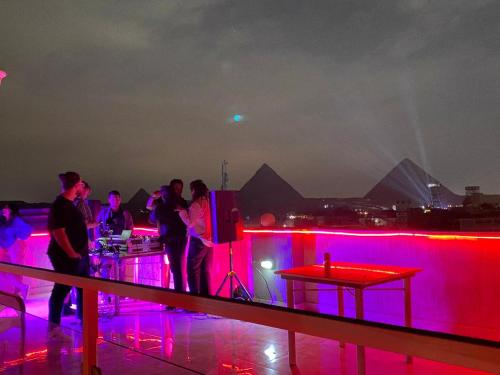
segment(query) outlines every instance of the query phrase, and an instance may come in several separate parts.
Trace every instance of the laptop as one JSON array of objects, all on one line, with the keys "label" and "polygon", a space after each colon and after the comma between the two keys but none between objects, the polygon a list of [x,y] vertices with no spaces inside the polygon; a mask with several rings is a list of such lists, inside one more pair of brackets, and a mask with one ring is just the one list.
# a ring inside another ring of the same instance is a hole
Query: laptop
[{"label": "laptop", "polygon": [[121,239],[122,241],[126,241],[131,237],[132,231],[133,230],[123,230],[121,234]]},{"label": "laptop", "polygon": [[110,239],[114,241],[125,242],[131,237],[132,231],[133,230],[123,230],[121,234],[119,235],[112,235],[111,234]]}]

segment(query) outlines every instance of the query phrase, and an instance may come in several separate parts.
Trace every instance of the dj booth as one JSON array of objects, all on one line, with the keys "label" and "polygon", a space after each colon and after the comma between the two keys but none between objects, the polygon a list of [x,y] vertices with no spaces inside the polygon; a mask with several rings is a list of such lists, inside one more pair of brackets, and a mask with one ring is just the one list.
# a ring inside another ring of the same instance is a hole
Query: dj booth
[{"label": "dj booth", "polygon": [[[121,281],[126,281],[164,287],[169,287],[170,275],[169,268],[162,245],[159,241],[158,236],[144,235],[131,235],[132,231],[124,230],[120,236],[112,235],[105,237],[98,238],[95,242],[95,248],[90,253],[90,268],[92,276]],[[99,301],[101,311],[108,310],[111,306],[114,315],[118,315],[120,311],[120,297],[101,293]],[[145,266],[150,266],[148,271],[144,272]],[[149,274],[149,278],[145,277],[144,273]]]}]

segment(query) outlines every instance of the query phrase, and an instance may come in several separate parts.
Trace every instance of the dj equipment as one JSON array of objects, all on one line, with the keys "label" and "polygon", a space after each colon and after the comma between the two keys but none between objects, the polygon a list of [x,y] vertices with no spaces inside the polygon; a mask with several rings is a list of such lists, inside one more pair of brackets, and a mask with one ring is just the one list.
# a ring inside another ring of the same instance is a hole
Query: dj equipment
[{"label": "dj equipment", "polygon": [[159,240],[159,237],[155,236],[139,236],[126,238],[122,235],[110,235],[112,236],[98,238],[97,241],[99,244],[97,252],[110,253],[118,253],[125,252],[130,254],[137,253],[161,251],[163,247]]},{"label": "dj equipment", "polygon": [[132,238],[127,241],[127,250],[129,254],[132,253],[149,252],[160,251],[164,248],[158,237],[146,236],[144,237],[140,237]]}]

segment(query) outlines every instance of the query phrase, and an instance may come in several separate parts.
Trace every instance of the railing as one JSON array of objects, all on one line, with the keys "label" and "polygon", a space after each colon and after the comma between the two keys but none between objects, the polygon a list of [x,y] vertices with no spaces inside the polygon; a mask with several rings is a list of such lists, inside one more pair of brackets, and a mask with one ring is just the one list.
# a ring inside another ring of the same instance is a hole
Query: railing
[{"label": "railing", "polygon": [[81,277],[57,273],[50,270],[0,262],[0,271],[83,288],[84,295],[83,318],[83,374],[90,375],[97,369],[96,354],[98,331],[97,295],[98,291],[191,310],[199,311],[224,317],[324,338],[357,344],[391,352],[403,354],[494,373],[500,373],[500,343],[486,340],[371,322],[316,313],[257,303],[250,303],[214,297],[195,296],[185,293],[179,293],[156,287],[137,285],[128,282],[112,281],[89,277]]}]

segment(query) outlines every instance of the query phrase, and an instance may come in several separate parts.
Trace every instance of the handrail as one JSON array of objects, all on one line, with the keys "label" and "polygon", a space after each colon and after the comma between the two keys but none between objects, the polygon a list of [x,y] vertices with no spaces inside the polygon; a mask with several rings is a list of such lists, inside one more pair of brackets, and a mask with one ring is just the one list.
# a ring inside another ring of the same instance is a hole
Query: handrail
[{"label": "handrail", "polygon": [[16,295],[9,293],[0,290],[0,305],[4,305],[4,306],[12,308],[22,313],[26,312],[25,304],[22,298]]},{"label": "handrail", "polygon": [[496,373],[500,373],[500,343],[495,341],[480,339],[397,326],[286,308],[258,303],[251,303],[216,297],[205,297],[176,292],[161,288],[120,281],[113,281],[89,277],[68,275],[45,269],[0,262],[0,272],[6,272],[83,288],[87,295],[98,290],[110,294],[130,297],[156,303],[174,306],[190,310],[199,311],[224,317],[334,340],[343,341],[387,351],[409,355],[469,368]]}]

